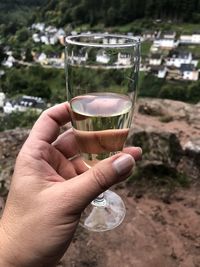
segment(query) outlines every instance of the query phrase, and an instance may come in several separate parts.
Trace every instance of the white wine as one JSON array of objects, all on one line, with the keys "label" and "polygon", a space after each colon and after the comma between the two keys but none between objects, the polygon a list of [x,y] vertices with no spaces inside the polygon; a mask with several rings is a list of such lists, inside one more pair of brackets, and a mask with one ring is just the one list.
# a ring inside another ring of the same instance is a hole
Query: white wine
[{"label": "white wine", "polygon": [[122,150],[128,134],[131,122],[132,114],[132,102],[130,98],[125,95],[105,92],[107,93],[94,93],[78,96],[72,99],[70,102],[71,107],[72,123],[77,142],[81,153],[85,160],[89,165],[93,165],[98,161],[108,157],[113,153]]}]

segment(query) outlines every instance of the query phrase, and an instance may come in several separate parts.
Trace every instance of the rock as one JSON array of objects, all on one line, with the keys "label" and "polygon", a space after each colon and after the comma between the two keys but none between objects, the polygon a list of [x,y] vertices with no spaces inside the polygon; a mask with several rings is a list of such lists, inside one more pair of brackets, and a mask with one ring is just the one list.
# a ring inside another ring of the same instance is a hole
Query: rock
[{"label": "rock", "polygon": [[15,160],[20,149],[26,139],[28,135],[30,130],[24,129],[14,129],[16,130],[12,130],[1,132],[0,133],[0,196],[6,196],[8,192],[10,185],[10,179],[12,175],[15,162]]},{"label": "rock", "polygon": [[128,144],[131,145],[138,146],[142,147],[143,151],[143,160],[162,162],[169,165],[170,166],[175,167],[178,163],[183,155],[183,151],[179,141],[176,135],[173,133],[157,131],[153,131],[150,129],[149,131],[145,130],[145,131],[139,128],[135,128],[131,130],[130,136],[128,140]]},{"label": "rock", "polygon": [[184,150],[189,153],[191,152],[192,153],[196,154],[200,154],[200,139],[196,139],[198,140],[192,140],[188,142],[184,145]]},{"label": "rock", "polygon": [[150,178],[152,173],[160,176],[165,174],[175,178],[180,176],[178,173],[185,175],[184,176],[190,180],[194,180],[200,182],[200,159],[199,140],[194,140],[182,147],[178,138],[174,133],[169,132],[155,131],[155,129],[147,128],[144,131],[143,129],[134,127],[131,131],[128,140],[128,145],[140,146],[143,150],[143,158],[142,163],[138,164],[139,168],[142,169],[142,175]]},{"label": "rock", "polygon": [[166,114],[167,113],[167,109],[163,108],[164,107],[160,105],[158,101],[152,101],[152,99],[150,103],[147,101],[143,102],[145,101],[140,101],[139,105],[138,112],[142,114],[154,116],[161,116]]},{"label": "rock", "polygon": [[189,177],[199,183],[200,181],[200,140],[198,139],[193,139],[185,144],[184,149],[184,154],[182,158],[177,167],[178,170],[183,172],[187,174],[188,176]]},{"label": "rock", "polygon": [[5,202],[4,204],[4,200],[1,196],[0,199],[0,215],[2,210],[3,210],[4,206]]},{"label": "rock", "polygon": [[165,99],[158,99],[144,98],[146,99],[141,99],[137,102],[139,106],[138,111],[142,114],[153,116],[163,116],[172,118],[175,120],[184,120],[190,123],[191,124],[195,124],[199,125],[200,123],[200,105],[199,103],[195,105],[182,102],[178,101],[174,101]]}]

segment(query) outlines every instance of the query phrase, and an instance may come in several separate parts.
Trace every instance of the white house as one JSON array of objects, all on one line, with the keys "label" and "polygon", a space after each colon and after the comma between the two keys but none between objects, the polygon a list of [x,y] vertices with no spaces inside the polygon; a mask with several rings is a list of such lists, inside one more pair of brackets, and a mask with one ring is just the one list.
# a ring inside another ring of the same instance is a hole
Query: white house
[{"label": "white house", "polygon": [[97,53],[96,57],[96,61],[100,63],[106,64],[110,61],[110,57],[107,55],[105,50],[101,50]]},{"label": "white house", "polygon": [[142,34],[143,40],[154,40],[156,38],[157,34],[157,32],[153,31],[146,31]]},{"label": "white house", "polygon": [[77,31],[71,31],[71,35],[72,35],[76,36],[78,34]]},{"label": "white house", "polygon": [[5,71],[4,70],[0,70],[0,79],[4,74],[5,76]]},{"label": "white house", "polygon": [[54,45],[58,42],[58,38],[57,35],[52,35],[50,36],[49,37],[49,44]]},{"label": "white house", "polygon": [[61,27],[57,32],[56,34],[58,38],[62,36],[66,36],[66,33],[65,32]]},{"label": "white house", "polygon": [[180,72],[181,72],[182,79],[186,80],[197,81],[199,77],[199,73],[198,71],[193,64],[182,64],[180,68]]},{"label": "white house", "polygon": [[44,53],[42,53],[38,56],[37,61],[42,64],[46,63],[47,57],[48,56]]},{"label": "white house", "polygon": [[46,35],[42,35],[40,39],[42,43],[47,44],[45,45],[49,45],[49,39]]},{"label": "white house", "polygon": [[127,53],[118,52],[120,53],[118,53],[118,57],[117,64],[120,65],[131,65],[131,54]]},{"label": "white house", "polygon": [[191,35],[184,34],[180,36],[180,43],[183,44],[200,44],[200,33],[194,33]]},{"label": "white house", "polygon": [[133,35],[133,33],[132,32],[128,32],[127,35],[127,36],[132,37]]},{"label": "white house", "polygon": [[71,62],[71,64],[77,63],[78,64],[83,63],[81,62],[86,62],[88,58],[88,54],[87,52],[85,53],[75,54],[73,50],[71,54],[69,57],[69,58]]},{"label": "white house", "polygon": [[182,34],[184,35],[180,35],[180,43],[183,44],[191,44],[192,42],[192,35]]},{"label": "white house", "polygon": [[146,72],[150,69],[149,68],[146,64],[140,63],[140,68],[139,66],[140,71],[145,72]]},{"label": "white house", "polygon": [[182,64],[190,64],[192,61],[192,54],[191,52],[179,51],[173,51],[173,53],[172,51],[167,59],[166,57],[166,65],[169,67],[174,66],[172,67],[180,68]]},{"label": "white house", "polygon": [[46,32],[53,35],[54,34],[56,34],[58,30],[56,27],[53,26],[49,26],[45,28],[45,32]]},{"label": "white house", "polygon": [[9,68],[13,67],[14,63],[16,62],[15,58],[11,55],[10,56],[9,55],[7,59],[3,61],[2,65]]},{"label": "white house", "polygon": [[13,112],[14,111],[13,108],[12,102],[8,101],[7,101],[3,107],[3,109],[4,113],[9,114]]},{"label": "white house", "polygon": [[45,28],[45,23],[36,23],[32,24],[31,28],[37,30],[41,32],[43,32]]},{"label": "white house", "polygon": [[4,106],[3,109],[4,113],[9,114],[13,112],[24,112],[28,110],[29,109],[35,110],[36,112],[40,112],[45,109],[46,105],[42,98],[29,96],[22,96],[22,97],[15,101],[7,101]]},{"label": "white house", "polygon": [[160,66],[150,66],[150,72],[154,75],[159,78],[163,78],[162,79],[166,77],[167,71],[167,67],[162,65]]},{"label": "white house", "polygon": [[41,41],[40,38],[39,34],[38,33],[34,33],[32,36],[32,38],[35,43],[39,43]]},{"label": "white house", "polygon": [[154,52],[159,51],[157,50],[161,49],[171,50],[177,47],[179,43],[178,41],[175,41],[175,39],[168,38],[170,39],[160,38],[162,39],[158,39],[154,40],[153,44],[151,48],[151,51]]},{"label": "white house", "polygon": [[114,37],[110,37],[109,39],[108,37],[103,39],[103,44],[117,44],[118,43],[118,39]]},{"label": "white house", "polygon": [[55,55],[57,54],[49,56],[48,56],[45,62],[46,64],[51,65],[57,68],[64,68],[64,61],[63,57],[59,54]]},{"label": "white house", "polygon": [[161,55],[159,54],[155,54],[157,53],[153,54],[152,54],[149,60],[149,64],[152,65],[161,65],[162,63],[162,59],[163,59]]},{"label": "white house", "polygon": [[176,37],[176,32],[168,31],[164,32],[162,32],[162,35],[164,39],[173,39],[173,41]]},{"label": "white house", "polygon": [[163,38],[166,39],[173,39],[174,40],[176,36],[176,32],[169,31],[169,32],[166,31],[162,33]]},{"label": "white house", "polygon": [[192,43],[195,44],[200,44],[200,33],[193,33],[192,36]]},{"label": "white house", "polygon": [[4,93],[2,92],[0,92],[0,107],[1,109],[4,105],[5,98],[6,98]]}]

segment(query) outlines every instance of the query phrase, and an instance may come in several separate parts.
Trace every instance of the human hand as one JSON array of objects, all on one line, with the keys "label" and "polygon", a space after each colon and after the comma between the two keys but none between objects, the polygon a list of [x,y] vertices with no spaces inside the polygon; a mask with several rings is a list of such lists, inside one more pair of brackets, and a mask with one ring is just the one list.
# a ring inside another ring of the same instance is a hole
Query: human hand
[{"label": "human hand", "polygon": [[47,267],[54,266],[59,260],[65,252],[71,241],[74,233],[78,224],[81,213],[90,202],[101,193],[109,188],[110,186],[127,178],[130,174],[134,165],[134,157],[137,161],[141,156],[141,149],[131,147],[125,149],[123,153],[119,153],[107,159],[100,162],[90,169],[85,164],[79,156],[77,145],[72,131],[70,130],[59,136],[59,127],[70,121],[69,108],[68,103],[63,103],[44,111],[35,124],[17,158],[16,164],[9,194],[3,216],[0,222],[0,266],[7,267],[41,267]]}]

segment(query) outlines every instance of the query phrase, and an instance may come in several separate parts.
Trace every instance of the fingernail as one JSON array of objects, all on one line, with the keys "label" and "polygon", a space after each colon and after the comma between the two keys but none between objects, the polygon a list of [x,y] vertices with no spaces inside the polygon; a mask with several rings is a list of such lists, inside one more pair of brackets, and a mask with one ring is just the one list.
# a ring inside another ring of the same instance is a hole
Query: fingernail
[{"label": "fingernail", "polygon": [[125,154],[118,158],[113,162],[113,166],[116,171],[119,175],[122,175],[127,173],[131,171],[131,170],[135,164],[135,160],[134,159],[131,155],[127,154]]},{"label": "fingernail", "polygon": [[143,152],[141,147],[136,147],[137,151],[138,149],[138,154],[136,158],[134,159],[137,160],[142,160],[142,154]]}]

